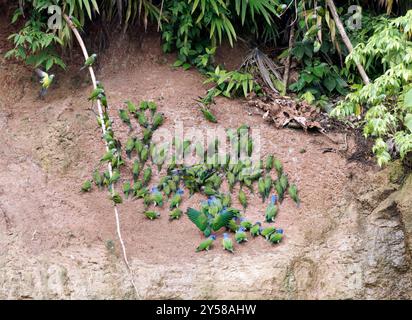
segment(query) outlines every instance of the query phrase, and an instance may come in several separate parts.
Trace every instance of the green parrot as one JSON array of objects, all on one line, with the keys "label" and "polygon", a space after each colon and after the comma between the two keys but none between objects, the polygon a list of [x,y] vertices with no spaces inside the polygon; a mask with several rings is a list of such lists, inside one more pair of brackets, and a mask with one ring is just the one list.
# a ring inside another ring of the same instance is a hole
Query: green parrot
[{"label": "green parrot", "polygon": [[226,228],[232,232],[236,232],[239,228],[240,226],[236,223],[237,219],[236,217],[229,220],[229,221],[226,226]]},{"label": "green parrot", "polygon": [[279,201],[281,204],[284,198],[284,193],[285,191],[278,180],[276,180],[274,185],[279,199]]},{"label": "green parrot", "polygon": [[83,184],[81,188],[81,191],[84,192],[89,192],[91,189],[92,188],[92,184],[90,180],[86,180]]},{"label": "green parrot", "polygon": [[278,159],[275,159],[274,162],[274,166],[277,172],[278,176],[278,177],[282,175],[283,171],[283,167],[281,163]]},{"label": "green parrot", "polygon": [[208,121],[213,123],[217,123],[217,119],[210,110],[204,107],[203,107],[200,109],[202,113],[206,120],[208,120]]},{"label": "green parrot", "polygon": [[272,195],[271,200],[265,212],[265,218],[266,222],[274,222],[274,220],[276,216],[278,211],[278,207],[276,206],[276,202],[277,200],[276,195]]},{"label": "green parrot", "polygon": [[288,179],[288,177],[284,174],[282,174],[279,179],[279,182],[282,187],[283,190],[287,190],[289,184]]},{"label": "green parrot", "polygon": [[276,228],[272,226],[266,228],[262,230],[261,230],[260,234],[267,239],[271,236],[270,235],[276,231]]},{"label": "green parrot", "polygon": [[115,194],[111,195],[111,199],[114,203],[115,204],[121,204],[123,201],[121,196],[116,192]]},{"label": "green parrot", "polygon": [[107,97],[105,95],[101,95],[99,98],[101,103],[106,110],[108,106]]},{"label": "green parrot", "polygon": [[300,205],[300,200],[298,196],[298,190],[295,184],[293,184],[288,188],[288,192],[290,196],[296,204],[298,208]]},{"label": "green parrot", "polygon": [[144,144],[148,144],[150,141],[152,137],[153,133],[150,129],[147,129],[143,130],[143,136],[142,140]]},{"label": "green parrot", "polygon": [[152,175],[152,171],[151,167],[146,167],[148,168],[144,169],[143,174],[143,185],[145,185],[145,186],[150,182]]},{"label": "green parrot", "polygon": [[228,194],[224,194],[221,196],[222,206],[225,207],[230,207],[231,203],[231,196],[229,192]]},{"label": "green parrot", "polygon": [[138,139],[136,139],[135,142],[135,149],[138,155],[140,155],[141,152],[144,147],[144,145],[142,141]]},{"label": "green parrot", "polygon": [[96,186],[101,187],[103,186],[103,178],[99,172],[98,170],[95,170],[93,174],[93,180],[96,185]]},{"label": "green parrot", "polygon": [[252,223],[244,218],[245,217],[241,217],[240,220],[240,226],[244,228],[246,230],[250,230],[252,227]]},{"label": "green parrot", "polygon": [[245,228],[241,227],[236,231],[235,236],[235,240],[237,243],[248,242],[245,230]]},{"label": "green parrot", "polygon": [[149,105],[148,107],[148,103],[147,101],[143,101],[141,102],[139,107],[142,112],[143,112],[148,109]]},{"label": "green parrot", "polygon": [[157,106],[155,102],[151,101],[149,101],[147,105],[148,105],[148,108],[151,112],[152,116],[154,115],[157,110]]},{"label": "green parrot", "polygon": [[104,95],[105,97],[105,90],[103,88],[99,87],[98,87],[93,90],[88,99],[90,101],[94,101],[98,99],[101,99]]},{"label": "green parrot", "polygon": [[283,231],[282,229],[278,229],[278,230],[270,235],[269,239],[268,239],[271,243],[275,244],[280,243],[283,238]]},{"label": "green parrot", "polygon": [[146,146],[144,146],[139,156],[141,163],[143,164],[148,160],[149,154],[149,148]]},{"label": "green parrot", "polygon": [[201,189],[204,194],[208,196],[212,196],[217,194],[217,192],[213,187],[209,185],[204,185],[206,186],[202,186]]},{"label": "green parrot", "polygon": [[120,178],[120,173],[118,169],[114,169],[112,173],[112,176],[110,177],[109,184],[112,184],[117,182]]},{"label": "green parrot", "polygon": [[53,81],[55,77],[53,74],[49,75],[48,73],[36,68],[35,71],[38,76],[40,80],[41,85],[42,87],[39,95],[42,100],[46,94],[48,89]]},{"label": "green parrot", "polygon": [[82,70],[91,66],[95,63],[97,56],[98,55],[94,53],[88,57],[85,61],[84,65],[83,66],[80,70]]},{"label": "green parrot", "polygon": [[204,234],[207,238],[210,235],[212,230],[217,231],[223,227],[226,226],[229,221],[233,218],[233,213],[227,211],[223,211],[216,216],[216,217],[212,219],[204,212],[199,211],[189,207],[186,212],[189,218]]},{"label": "green parrot", "polygon": [[156,163],[158,171],[159,173],[162,169],[163,165],[165,162],[167,157],[167,153],[165,148],[161,149],[157,156],[157,157],[154,162]]},{"label": "green parrot", "polygon": [[215,239],[216,241],[216,236],[214,235],[210,235],[205,241],[201,242],[197,248],[196,247],[196,252],[204,251],[205,249],[207,252],[212,245],[214,241]]},{"label": "green parrot", "polygon": [[223,235],[224,237],[222,241],[223,249],[228,251],[234,254],[233,243],[231,239],[227,233],[224,233]]},{"label": "green parrot", "polygon": [[146,187],[142,187],[138,189],[135,193],[135,197],[139,199],[143,198],[147,195],[149,194],[149,189]]},{"label": "green parrot", "polygon": [[142,182],[140,181],[135,181],[133,187],[133,195],[136,196],[136,195],[143,187]]},{"label": "green parrot", "polygon": [[240,135],[242,134],[240,133],[248,132],[250,130],[250,126],[246,124],[243,124],[239,126],[237,130],[237,134]]},{"label": "green parrot", "polygon": [[82,26],[79,20],[73,16],[69,16],[70,21],[71,21],[76,28],[80,31],[82,31]]},{"label": "green parrot", "polygon": [[164,120],[164,115],[160,113],[156,113],[153,117],[151,129],[153,131],[160,127],[163,124]]},{"label": "green parrot", "polygon": [[273,169],[274,165],[274,157],[273,155],[269,155],[266,160],[265,167],[266,171],[269,172]]},{"label": "green parrot", "polygon": [[182,194],[184,193],[182,189],[178,189],[176,193],[172,198],[170,201],[170,209],[177,208],[178,208],[182,201]]},{"label": "green parrot", "polygon": [[166,184],[168,183],[164,184],[163,189],[164,194],[168,197],[169,197],[169,196],[172,192],[168,184]]},{"label": "green parrot", "polygon": [[133,179],[135,183],[136,182],[140,173],[141,168],[140,163],[138,160],[135,160],[133,164],[132,171],[133,175]]},{"label": "green parrot", "polygon": [[139,112],[138,115],[138,121],[141,126],[145,128],[149,127],[148,126],[148,121],[146,116],[144,112]]},{"label": "green parrot", "polygon": [[143,203],[146,209],[152,204],[152,198],[150,193],[146,193],[143,197]]},{"label": "green parrot", "polygon": [[122,121],[129,126],[130,129],[132,129],[131,121],[129,116],[126,110],[122,109],[119,109],[119,116]]},{"label": "green parrot", "polygon": [[156,219],[160,217],[160,213],[159,213],[155,211],[145,211],[144,214],[148,219],[152,220]]},{"label": "green parrot", "polygon": [[126,198],[128,198],[130,193],[132,189],[131,183],[128,181],[124,183],[123,186],[123,192]]},{"label": "green parrot", "polygon": [[156,206],[162,207],[163,205],[163,196],[161,192],[160,193],[157,187],[152,187],[150,197],[152,203]]},{"label": "green parrot", "polygon": [[126,106],[127,104],[128,112],[131,114],[135,114],[137,112],[137,108],[136,105],[129,100],[128,100],[126,101],[125,102]]},{"label": "green parrot", "polygon": [[182,210],[178,208],[176,208],[170,212],[169,215],[170,220],[179,219],[180,219],[180,218],[182,214]]},{"label": "green parrot", "polygon": [[236,178],[234,174],[233,173],[229,171],[226,176],[227,178],[227,180],[229,187],[230,192],[234,191],[233,190],[233,188],[236,182]]},{"label": "green parrot", "polygon": [[240,188],[238,197],[239,201],[243,207],[244,209],[245,210],[246,210],[247,204],[247,198],[245,192],[241,189]]},{"label": "green parrot", "polygon": [[265,194],[265,198],[268,198],[271,190],[272,188],[272,180],[270,175],[266,175],[265,179],[264,177]]},{"label": "green parrot", "polygon": [[262,200],[262,202],[264,202],[266,198],[266,193],[265,182],[263,178],[261,178],[263,177],[259,178],[258,183],[258,191],[261,196]]},{"label": "green parrot", "polygon": [[126,142],[125,148],[126,154],[129,159],[131,158],[131,154],[135,148],[135,142],[136,138],[129,137]]},{"label": "green parrot", "polygon": [[254,237],[255,237],[261,234],[262,229],[261,227],[261,223],[259,222],[257,222],[251,227],[250,232],[253,238]]}]

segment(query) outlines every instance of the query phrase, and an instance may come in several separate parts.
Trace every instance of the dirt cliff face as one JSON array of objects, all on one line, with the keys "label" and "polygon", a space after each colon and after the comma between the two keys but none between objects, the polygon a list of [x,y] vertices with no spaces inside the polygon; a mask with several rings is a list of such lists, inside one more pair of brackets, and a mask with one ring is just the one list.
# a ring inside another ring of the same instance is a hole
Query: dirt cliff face
[{"label": "dirt cliff face", "polygon": [[[144,99],[154,99],[166,116],[165,128],[173,129],[174,119],[179,119],[189,128],[214,129],[221,125],[227,128],[247,123],[263,133],[263,157],[272,152],[284,162],[286,170],[299,187],[303,204],[299,209],[288,198],[282,206],[275,224],[285,230],[285,240],[279,246],[270,246],[261,238],[251,240],[245,246],[236,246],[234,255],[222,251],[219,241],[212,251],[197,254],[193,251],[203,238],[187,218],[172,222],[167,219],[167,209],[163,210],[159,222],[144,219],[142,202],[129,200],[119,207],[123,233],[139,293],[135,294],[120,254],[112,207],[106,193],[96,191],[82,195],[79,191],[80,184],[90,176],[104,151],[95,117],[86,98],[90,90],[87,74],[78,72],[75,59],[66,73],[56,73],[57,80],[45,101],[36,100],[38,84],[32,80],[30,70],[0,57],[0,143],[0,297],[23,299],[163,298],[332,299],[372,298],[395,299],[411,298],[410,246],[412,227],[412,176],[405,178],[402,170],[387,169],[383,171],[356,163],[349,163],[339,153],[323,153],[323,148],[331,147],[331,141],[320,135],[285,129],[279,131],[263,121],[261,115],[239,100],[218,99],[213,109],[219,120],[219,125],[212,125],[201,117],[194,100],[204,93],[201,76],[194,70],[185,71],[172,69],[173,57],[161,55],[157,38],[147,37],[139,49],[126,42],[114,43],[101,59],[97,77],[105,84],[113,118],[126,98],[137,102]],[[265,206],[256,194],[248,194],[250,204],[245,215],[253,221],[262,220]],[[186,197],[182,207],[197,206],[201,197]],[[0,25],[0,42],[5,52],[7,30]],[[115,122],[117,135],[125,137],[128,130]]]}]

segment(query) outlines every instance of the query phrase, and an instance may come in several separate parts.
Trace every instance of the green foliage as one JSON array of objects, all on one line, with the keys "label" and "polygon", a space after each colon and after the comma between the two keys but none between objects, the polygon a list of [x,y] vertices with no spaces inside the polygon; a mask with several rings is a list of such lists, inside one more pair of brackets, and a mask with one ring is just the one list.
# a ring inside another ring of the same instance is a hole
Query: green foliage
[{"label": "green foliage", "polygon": [[65,64],[56,52],[56,44],[61,45],[62,43],[61,39],[54,34],[46,31],[46,24],[42,22],[34,16],[33,16],[18,33],[10,35],[9,38],[14,44],[14,48],[6,53],[6,58],[14,58],[19,59],[30,65],[36,67],[43,66],[47,71],[55,64],[59,65],[60,67],[65,68]]},{"label": "green foliage", "polygon": [[163,51],[168,52],[177,51],[178,55],[178,60],[176,66],[183,66],[188,69],[188,65],[194,65],[203,70],[207,70],[207,68],[215,51],[215,47],[218,41],[221,42],[223,36],[226,36],[232,44],[236,38],[236,34],[233,26],[228,16],[230,13],[227,9],[224,1],[219,0],[205,1],[192,1],[180,0],[178,1],[166,1],[164,14],[167,22],[163,24],[162,36],[163,42]]},{"label": "green foliage", "polygon": [[238,71],[230,71],[222,70],[219,66],[212,72],[208,72],[207,74],[209,78],[203,83],[214,83],[215,87],[213,88],[215,96],[222,95],[229,98],[237,96],[242,96],[246,97],[252,92],[259,93],[261,89],[259,85],[254,81],[253,76],[249,73],[242,72]]},{"label": "green foliage", "polygon": [[310,92],[316,99],[323,95],[327,95],[329,96],[334,93],[345,94],[346,92],[347,83],[340,77],[339,72],[336,66],[332,66],[318,60],[313,61],[306,60],[305,64],[306,64],[305,68],[300,72],[298,81],[294,83],[290,86],[290,89],[295,92]]},{"label": "green foliage", "polygon": [[260,34],[268,36],[278,35],[274,23],[274,17],[278,15],[284,7],[278,0],[238,0],[234,1],[212,0],[179,0],[175,1],[164,1],[164,13],[165,21],[162,26],[163,51],[168,52],[177,51],[178,57],[177,66],[183,66],[187,69],[191,64],[203,71],[210,71],[216,46],[226,39],[232,46],[237,39],[236,28],[243,26],[252,34],[256,36]]},{"label": "green foliage", "polygon": [[392,159],[388,149],[387,142],[394,140],[395,144],[402,158],[412,151],[411,121],[412,117],[412,44],[411,40],[412,30],[412,9],[404,16],[382,23],[366,43],[359,43],[346,60],[348,66],[354,68],[357,61],[366,66],[367,70],[374,65],[381,65],[383,70],[381,75],[377,77],[368,85],[355,87],[355,91],[347,95],[345,99],[334,109],[332,114],[337,117],[344,117],[352,115],[361,115],[364,107],[366,108],[365,116],[364,135],[375,137],[375,145],[373,150],[377,157],[380,166]]}]

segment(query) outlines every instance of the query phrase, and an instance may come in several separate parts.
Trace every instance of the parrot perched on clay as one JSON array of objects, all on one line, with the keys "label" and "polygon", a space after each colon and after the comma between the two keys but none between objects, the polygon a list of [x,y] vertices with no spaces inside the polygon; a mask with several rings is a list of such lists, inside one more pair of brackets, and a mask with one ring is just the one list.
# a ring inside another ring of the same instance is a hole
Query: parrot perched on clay
[{"label": "parrot perched on clay", "polygon": [[183,213],[181,209],[177,208],[176,208],[170,212],[169,215],[170,220],[178,219],[182,216],[182,212]]},{"label": "parrot perched on clay", "polygon": [[271,200],[265,212],[265,218],[266,222],[274,222],[276,216],[278,211],[278,206],[277,208],[276,203],[277,199],[275,195],[272,195]]},{"label": "parrot perched on clay", "polygon": [[182,194],[184,193],[182,189],[178,189],[176,193],[172,198],[170,201],[170,209],[177,208],[178,208],[182,201]]},{"label": "parrot perched on clay", "polygon": [[290,196],[297,205],[299,208],[300,202],[300,200],[298,196],[298,192],[297,188],[295,184],[293,184],[288,188],[288,192]]},{"label": "parrot perched on clay", "polygon": [[245,230],[245,228],[241,227],[236,231],[235,236],[235,240],[237,243],[246,242],[248,241],[247,238]]},{"label": "parrot perched on clay", "polygon": [[155,206],[163,207],[163,196],[161,192],[159,191],[157,187],[152,187],[150,196],[152,204],[153,202]]},{"label": "parrot perched on clay", "polygon": [[281,229],[279,229],[270,235],[268,241],[274,244],[280,243],[283,238],[283,230]]},{"label": "parrot perched on clay", "polygon": [[261,231],[261,235],[267,239],[271,236],[270,235],[276,231],[276,228],[272,226],[266,228]]},{"label": "parrot perched on clay", "polygon": [[255,237],[261,234],[262,229],[261,227],[261,223],[259,222],[257,222],[251,227],[250,232],[253,238],[254,237]]},{"label": "parrot perched on clay", "polygon": [[239,201],[243,207],[244,209],[245,210],[246,210],[247,204],[247,200],[245,192],[241,189],[240,188],[238,197]]},{"label": "parrot perched on clay", "polygon": [[222,241],[223,249],[228,251],[234,254],[233,243],[231,239],[227,233],[224,233],[223,235],[224,237]]},{"label": "parrot perched on clay", "polygon": [[216,236],[214,235],[210,235],[209,238],[199,244],[200,245],[196,248],[196,252],[199,252],[204,250],[208,251],[210,247],[211,247],[213,243],[216,239]]},{"label": "parrot perched on clay", "polygon": [[160,217],[160,213],[159,213],[155,211],[145,211],[144,214],[148,219],[152,220],[156,219]]}]

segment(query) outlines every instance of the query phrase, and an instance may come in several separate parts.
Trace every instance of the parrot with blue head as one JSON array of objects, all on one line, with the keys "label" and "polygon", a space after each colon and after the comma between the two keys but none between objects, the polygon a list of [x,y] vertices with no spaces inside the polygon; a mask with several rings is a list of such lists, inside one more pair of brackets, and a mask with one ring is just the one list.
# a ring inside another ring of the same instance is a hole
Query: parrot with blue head
[{"label": "parrot with blue head", "polygon": [[242,227],[246,230],[250,230],[252,227],[253,226],[251,222],[247,220],[245,219],[247,218],[241,217],[240,220],[240,226]]},{"label": "parrot with blue head", "polygon": [[261,234],[262,229],[261,224],[260,222],[257,222],[251,227],[250,232],[253,238],[254,237],[255,237]]},{"label": "parrot with blue head", "polygon": [[270,235],[269,239],[268,239],[270,243],[276,244],[281,242],[283,238],[283,230],[281,229],[279,229]]},{"label": "parrot with blue head", "polygon": [[223,235],[224,237],[222,241],[223,249],[228,251],[232,253],[234,253],[233,244],[232,240],[227,233],[224,233]]},{"label": "parrot with blue head", "polygon": [[270,235],[276,231],[276,228],[272,226],[265,228],[261,231],[261,235],[267,239],[269,239]]},{"label": "parrot with blue head", "polygon": [[204,250],[208,251],[210,247],[211,247],[213,243],[216,239],[216,236],[214,235],[210,235],[207,239],[200,243],[198,247],[196,248],[196,252],[204,251]]},{"label": "parrot with blue head", "polygon": [[235,235],[235,239],[237,243],[248,242],[245,230],[245,228],[241,227],[236,231]]},{"label": "parrot with blue head", "polygon": [[159,191],[157,187],[152,187],[151,192],[150,199],[151,197],[152,204],[153,202],[155,206],[163,207],[163,196],[161,192]]},{"label": "parrot with blue head", "polygon": [[170,209],[177,208],[178,208],[182,201],[182,196],[184,192],[183,190],[179,188],[176,193],[172,198],[170,201]]}]

